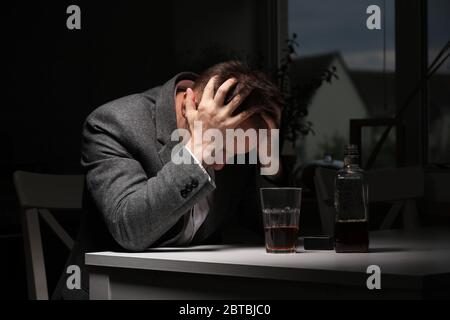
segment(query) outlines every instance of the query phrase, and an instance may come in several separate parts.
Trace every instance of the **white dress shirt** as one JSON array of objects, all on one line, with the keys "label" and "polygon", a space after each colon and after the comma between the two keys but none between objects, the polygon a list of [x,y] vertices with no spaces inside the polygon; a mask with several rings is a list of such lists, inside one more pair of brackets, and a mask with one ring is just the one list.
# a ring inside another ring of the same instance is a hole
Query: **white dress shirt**
[{"label": "white dress shirt", "polygon": [[[185,217],[185,223],[180,236],[174,244],[182,246],[185,245],[189,245],[192,241],[200,228],[206,220],[212,206],[213,194],[211,193],[206,196],[199,201],[191,210]],[[213,179],[214,175],[214,171],[212,170],[207,171],[192,153],[188,148],[184,148],[189,152],[196,163],[208,177],[210,184]]]}]

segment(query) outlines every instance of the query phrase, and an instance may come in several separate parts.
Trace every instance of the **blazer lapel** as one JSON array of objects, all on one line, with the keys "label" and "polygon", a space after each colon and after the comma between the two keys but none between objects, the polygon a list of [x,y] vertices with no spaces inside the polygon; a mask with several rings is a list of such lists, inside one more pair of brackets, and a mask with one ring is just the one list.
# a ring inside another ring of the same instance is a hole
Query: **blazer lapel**
[{"label": "blazer lapel", "polygon": [[156,111],[155,113],[156,117],[155,121],[156,131],[156,136],[157,140],[160,145],[159,155],[163,166],[164,165],[171,161],[172,150],[178,143],[178,141],[171,141],[171,137],[173,133],[177,128],[175,105],[175,94],[177,83],[183,80],[190,80],[195,81],[198,76],[193,73],[180,73],[165,84],[160,89],[156,101]]}]

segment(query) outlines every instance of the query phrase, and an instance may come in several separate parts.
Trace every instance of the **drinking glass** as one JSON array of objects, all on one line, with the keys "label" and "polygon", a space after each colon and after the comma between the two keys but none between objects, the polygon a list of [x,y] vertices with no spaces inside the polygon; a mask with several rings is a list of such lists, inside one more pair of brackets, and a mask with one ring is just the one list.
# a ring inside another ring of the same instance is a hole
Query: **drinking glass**
[{"label": "drinking glass", "polygon": [[299,231],[299,222],[301,207],[302,189],[296,188],[264,188],[260,190],[264,220],[265,236],[267,253],[296,253]]}]

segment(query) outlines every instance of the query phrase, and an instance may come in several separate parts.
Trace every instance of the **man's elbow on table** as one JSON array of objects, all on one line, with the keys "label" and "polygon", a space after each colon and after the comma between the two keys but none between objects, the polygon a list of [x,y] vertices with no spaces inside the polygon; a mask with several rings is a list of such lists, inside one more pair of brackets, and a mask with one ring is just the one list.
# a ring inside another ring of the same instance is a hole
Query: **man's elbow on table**
[{"label": "man's elbow on table", "polygon": [[[124,249],[133,252],[141,252],[146,250],[158,241],[161,235],[158,235],[158,229],[145,217],[149,214],[138,209],[134,206],[130,204],[130,200],[128,199],[119,203],[116,207],[111,217],[108,222],[109,228],[112,235],[116,242]],[[141,217],[138,219],[135,217]]]}]

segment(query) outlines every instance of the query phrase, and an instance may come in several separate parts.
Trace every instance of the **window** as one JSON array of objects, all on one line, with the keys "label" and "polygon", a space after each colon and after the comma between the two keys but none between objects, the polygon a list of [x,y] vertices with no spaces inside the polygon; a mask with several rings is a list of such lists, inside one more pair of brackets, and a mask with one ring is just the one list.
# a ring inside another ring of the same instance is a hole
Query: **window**
[{"label": "window", "polygon": [[[450,62],[448,59],[440,68],[436,74],[430,79],[428,91],[429,131],[429,163],[450,164]],[[447,0],[428,0],[428,54],[430,63],[434,60],[441,49],[450,39],[450,2]]]},{"label": "window", "polygon": [[[295,74],[294,81],[306,81],[330,67],[336,67],[339,80],[324,84],[316,93],[309,108],[308,120],[312,122],[314,133],[305,138],[297,147],[301,162],[305,163],[322,158],[326,155],[331,155],[335,158],[342,159],[344,145],[349,143],[349,119],[380,118],[390,118],[395,111],[394,82],[395,60],[395,22],[394,1],[372,0],[343,0],[339,1],[329,0],[314,1],[302,0],[289,0],[288,13],[289,34],[297,34],[299,43],[298,56],[294,63]],[[382,10],[382,30],[369,30],[366,25],[369,16],[366,12],[369,5],[378,5]],[[395,165],[395,133],[384,147],[376,165]],[[377,137],[382,133],[382,127],[363,130],[363,154],[369,154]]]}]

